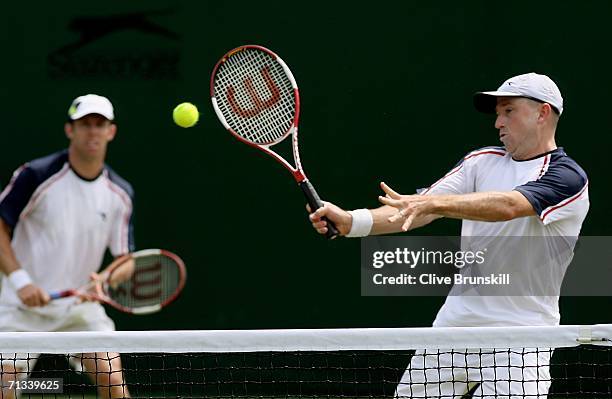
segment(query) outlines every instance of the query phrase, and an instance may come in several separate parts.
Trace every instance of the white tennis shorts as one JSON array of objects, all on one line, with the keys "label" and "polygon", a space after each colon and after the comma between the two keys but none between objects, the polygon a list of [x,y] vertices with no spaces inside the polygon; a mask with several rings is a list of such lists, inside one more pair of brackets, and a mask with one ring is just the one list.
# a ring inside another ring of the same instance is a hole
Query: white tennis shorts
[{"label": "white tennis shorts", "polygon": [[[51,305],[38,308],[20,308],[8,305],[0,305],[0,331],[7,332],[42,332],[65,331],[111,331],[115,330],[114,322],[107,316],[103,306],[95,302],[85,302],[79,304],[55,306]],[[11,366],[22,372],[28,374],[33,368],[39,355],[38,353],[1,353],[1,365]]]},{"label": "white tennis shorts", "polygon": [[413,356],[396,389],[395,398],[461,399],[463,395],[478,386],[471,397],[481,399],[515,399],[527,397],[545,399],[551,384],[549,367],[550,363],[550,350],[545,348],[540,350],[524,348],[511,350],[491,349],[456,349],[452,352],[435,350],[417,351]]}]

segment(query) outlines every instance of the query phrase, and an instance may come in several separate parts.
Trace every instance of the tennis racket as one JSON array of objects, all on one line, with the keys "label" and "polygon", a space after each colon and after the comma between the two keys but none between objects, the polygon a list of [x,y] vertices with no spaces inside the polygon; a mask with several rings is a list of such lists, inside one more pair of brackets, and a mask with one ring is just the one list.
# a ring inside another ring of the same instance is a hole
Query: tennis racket
[{"label": "tennis racket", "polygon": [[185,285],[186,277],[186,271],[183,261],[176,255],[167,251],[158,249],[149,249],[135,252],[118,258],[99,274],[98,278],[77,289],[64,290],[50,294],[51,300],[73,296],[77,296],[105,303],[123,312],[134,314],[147,314],[157,312],[175,300]]},{"label": "tennis racket", "polygon": [[[298,123],[300,106],[299,93],[296,82],[287,65],[273,52],[263,47],[254,45],[247,45],[231,50],[220,59],[214,68],[211,79],[210,88],[213,107],[223,126],[239,140],[268,154],[290,171],[302,190],[312,211],[324,206],[314,187],[307,178],[301,165],[298,146]],[[292,148],[295,167],[270,148],[288,137],[292,135]],[[324,218],[327,222],[327,238],[332,239],[338,236],[338,231],[332,222]]]}]

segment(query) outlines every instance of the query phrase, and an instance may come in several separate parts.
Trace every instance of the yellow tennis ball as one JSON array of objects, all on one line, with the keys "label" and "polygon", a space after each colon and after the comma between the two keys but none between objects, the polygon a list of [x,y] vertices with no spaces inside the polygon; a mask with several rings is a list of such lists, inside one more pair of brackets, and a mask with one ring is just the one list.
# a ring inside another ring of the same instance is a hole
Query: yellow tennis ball
[{"label": "yellow tennis ball", "polygon": [[173,113],[173,119],[175,123],[179,126],[184,128],[188,128],[194,126],[198,121],[199,117],[199,113],[197,107],[190,103],[186,102],[180,104],[174,108]]}]

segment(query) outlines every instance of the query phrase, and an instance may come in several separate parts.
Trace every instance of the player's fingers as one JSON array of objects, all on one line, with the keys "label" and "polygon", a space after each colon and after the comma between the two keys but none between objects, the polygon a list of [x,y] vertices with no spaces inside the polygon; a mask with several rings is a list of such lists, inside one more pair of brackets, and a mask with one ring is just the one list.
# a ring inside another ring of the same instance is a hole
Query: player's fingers
[{"label": "player's fingers", "polygon": [[314,216],[315,214],[317,218],[321,218],[326,215],[328,214],[329,208],[326,203],[323,203],[323,206],[316,210],[313,214]]},{"label": "player's fingers", "polygon": [[380,186],[384,192],[392,198],[398,199],[402,196],[400,194],[396,192],[387,185],[386,183],[382,182],[381,181]]},{"label": "player's fingers", "polygon": [[47,305],[50,301],[51,299],[48,293],[42,290],[39,290],[39,296],[41,303],[41,305]]},{"label": "player's fingers", "polygon": [[94,301],[94,298],[92,296],[85,292],[84,292],[77,294],[77,303],[89,302]]},{"label": "player's fingers", "polygon": [[327,227],[324,227],[317,229],[317,232],[320,234],[326,234],[328,230],[328,228]]},{"label": "player's fingers", "polygon": [[25,297],[27,298],[23,298],[22,301],[25,305],[30,306],[35,306],[35,303],[34,299],[30,297]]},{"label": "player's fingers", "polygon": [[398,208],[402,206],[402,201],[384,196],[379,196],[378,199],[380,203]]},{"label": "player's fingers", "polygon": [[321,220],[321,221],[314,223],[313,222],[313,227],[317,230],[327,226],[327,222],[325,220]]},{"label": "player's fingers", "polygon": [[388,220],[389,222],[394,223],[400,220],[402,220],[406,217],[404,213],[399,212],[388,218]]},{"label": "player's fingers", "polygon": [[45,305],[49,302],[49,298],[48,294],[39,288],[35,288],[31,293],[29,296],[29,301],[28,301],[30,306],[41,306]]},{"label": "player's fingers", "polygon": [[415,216],[414,212],[413,214],[409,215],[406,220],[403,224],[402,227],[402,231],[406,232],[407,231],[408,231],[415,217]]},{"label": "player's fingers", "polygon": [[314,223],[319,222],[321,219],[321,217],[317,216],[316,213],[311,213],[309,216],[309,220]]},{"label": "player's fingers", "polygon": [[90,295],[84,292],[77,296],[79,303],[85,302],[89,302],[94,300],[94,298]]},{"label": "player's fingers", "polygon": [[313,212],[312,211],[312,207],[311,209],[310,205],[306,204],[306,209],[309,213],[308,218],[309,218],[311,222],[317,222],[322,219],[321,218],[327,214],[327,209],[325,209],[325,204],[320,208]]},{"label": "player's fingers", "polygon": [[42,305],[42,302],[39,296],[37,295],[32,295],[28,297],[25,302],[28,306],[37,307]]}]

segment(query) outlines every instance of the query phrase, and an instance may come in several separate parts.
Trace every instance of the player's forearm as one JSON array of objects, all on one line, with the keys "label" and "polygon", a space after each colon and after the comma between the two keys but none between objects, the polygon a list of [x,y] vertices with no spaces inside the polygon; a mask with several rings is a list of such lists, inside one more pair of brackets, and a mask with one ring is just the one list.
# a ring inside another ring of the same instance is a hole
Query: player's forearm
[{"label": "player's forearm", "polygon": [[[379,208],[369,210],[372,214],[373,223],[370,235],[376,235],[396,233],[402,231],[403,220],[399,220],[395,222],[389,222],[389,218],[398,212],[396,208],[386,205]],[[416,217],[414,222],[411,226],[409,230],[424,226],[436,219],[442,217],[438,215],[430,215]]]},{"label": "player's forearm", "polygon": [[6,275],[10,274],[14,271],[20,269],[20,267],[13,250],[11,245],[10,230],[4,221],[0,218],[0,271]]},{"label": "player's forearm", "polygon": [[14,288],[17,293],[19,298],[25,305],[32,306],[42,306],[49,302],[49,296],[39,288],[34,285],[32,280],[27,271],[21,268],[17,260],[11,245],[11,230],[7,224],[0,218],[0,271],[6,275],[8,283]]},{"label": "player's forearm", "polygon": [[474,193],[459,195],[447,195],[431,196],[430,208],[430,212],[451,218],[494,222],[511,220],[518,217],[530,216],[535,214],[531,206],[524,196],[515,190],[510,192],[492,192]]}]

